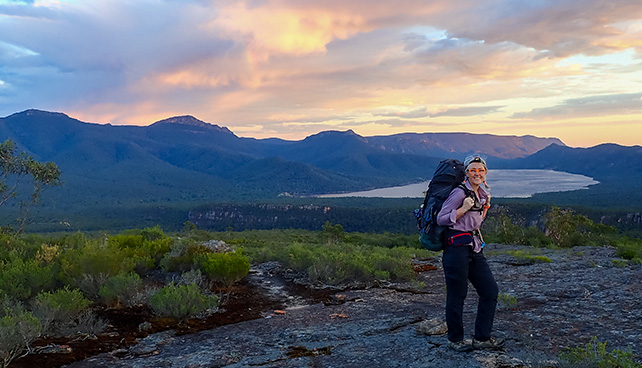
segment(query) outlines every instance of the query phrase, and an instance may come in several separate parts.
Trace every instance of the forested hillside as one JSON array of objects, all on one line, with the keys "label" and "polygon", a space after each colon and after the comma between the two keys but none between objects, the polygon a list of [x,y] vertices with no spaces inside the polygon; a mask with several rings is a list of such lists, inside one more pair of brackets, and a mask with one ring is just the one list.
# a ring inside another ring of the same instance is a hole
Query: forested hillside
[{"label": "forested hillside", "polygon": [[[313,194],[357,191],[427,180],[442,157],[460,157],[477,150],[474,141],[495,168],[552,169],[591,176],[602,182],[588,190],[537,195],[530,199],[501,201],[495,203],[581,206],[627,214],[642,206],[641,186],[635,178],[642,175],[640,166],[630,164],[642,161],[642,148],[605,145],[589,148],[569,148],[558,140],[549,138],[479,135],[463,133],[434,133],[363,137],[351,131],[329,131],[316,134],[299,141],[241,138],[225,127],[204,122],[190,116],[172,117],[147,126],[116,126],[85,123],[63,114],[36,110],[29,110],[0,119],[0,136],[16,143],[17,149],[43,162],[51,161],[61,167],[63,186],[46,190],[37,208],[32,209],[32,228],[44,231],[57,230],[98,229],[102,226],[118,229],[159,224],[174,229],[198,213],[206,213],[208,208],[235,206],[236,219],[218,220],[216,226],[261,227],[271,223],[279,227],[304,226],[315,230],[325,220],[337,221],[360,231],[410,231],[409,216],[416,204],[407,200],[336,200],[307,198]],[[290,220],[277,208],[270,221],[264,206],[313,206],[332,209],[309,221],[294,217]],[[14,221],[20,203],[14,202],[1,207],[0,212],[5,225]]]}]

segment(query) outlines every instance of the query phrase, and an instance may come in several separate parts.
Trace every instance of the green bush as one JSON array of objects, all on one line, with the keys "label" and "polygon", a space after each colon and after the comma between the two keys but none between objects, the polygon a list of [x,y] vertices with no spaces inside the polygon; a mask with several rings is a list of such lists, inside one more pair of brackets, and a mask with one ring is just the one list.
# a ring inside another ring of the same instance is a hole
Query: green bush
[{"label": "green bush", "polygon": [[0,364],[3,368],[8,366],[11,361],[22,354],[24,350],[29,349],[30,344],[38,338],[41,334],[41,325],[37,318],[31,313],[23,310],[4,310],[0,312]]},{"label": "green bush", "polygon": [[98,293],[104,303],[114,305],[135,305],[137,298],[142,287],[142,280],[139,275],[134,272],[129,273],[121,273],[108,279],[102,287],[100,288]]},{"label": "green bush", "polygon": [[163,231],[159,225],[154,226],[156,227],[150,228],[146,228],[141,231],[141,234],[146,241],[154,241],[163,239],[167,238]]},{"label": "green bush", "polygon": [[140,234],[121,234],[110,237],[109,240],[110,245],[117,247],[127,253],[129,257],[136,260],[136,268],[142,271],[156,267],[163,256],[169,252],[172,239],[165,236],[158,226],[154,228],[142,230]]},{"label": "green bush", "polygon": [[50,292],[44,292],[37,295],[34,302],[33,313],[40,321],[43,327],[43,333],[47,334],[56,332],[56,327],[69,323],[83,311],[87,309],[91,303],[88,299],[86,299],[80,290],[76,289],[71,290],[65,286],[65,288]]},{"label": "green bush", "polygon": [[627,260],[617,259],[612,259],[611,261],[613,266],[619,268],[624,268],[628,266],[628,262]]},{"label": "green bush", "polygon": [[159,265],[166,271],[179,271],[183,272],[194,268],[198,265],[196,260],[202,256],[211,252],[211,250],[203,245],[199,245],[182,242],[174,242],[171,251],[168,253],[160,260]]},{"label": "green bush", "polygon": [[563,359],[562,367],[585,367],[608,368],[641,368],[642,364],[635,362],[632,352],[626,352],[619,350],[607,351],[607,342],[597,342],[597,337],[593,337],[591,341],[587,343],[585,347],[580,347],[570,348],[559,356]]},{"label": "green bush", "polygon": [[615,245],[617,249],[616,255],[625,259],[631,260],[635,263],[639,263],[642,259],[642,240],[640,239],[621,238],[616,241]]},{"label": "green bush", "polygon": [[316,252],[314,247],[295,242],[295,243],[285,246],[283,246],[279,249],[275,251],[275,255],[276,259],[288,267],[298,272],[306,271],[318,260],[319,247]]},{"label": "green bush", "polygon": [[81,288],[86,294],[95,299],[99,298],[98,291],[110,277],[115,276],[121,273],[128,273],[132,271],[136,264],[137,260],[132,258],[128,252],[116,246],[105,243],[87,241],[77,248],[67,249],[61,256],[61,267],[60,278],[65,284]]},{"label": "green bush", "polygon": [[306,271],[311,281],[335,285],[354,282],[361,283],[370,283],[376,280],[410,281],[416,277],[411,264],[411,259],[419,255],[429,256],[429,252],[421,249],[401,247],[396,247],[391,249],[366,245],[340,244],[321,246],[311,244],[307,245],[296,243],[281,248],[274,253],[275,258],[286,266],[296,271]]},{"label": "green bush", "polygon": [[16,251],[20,251],[28,247],[24,240],[12,234],[2,233],[0,231],[0,261],[4,261],[16,255],[11,253]]},{"label": "green bush", "polygon": [[152,296],[149,301],[150,306],[155,313],[161,316],[175,318],[181,320],[197,315],[206,311],[215,309],[218,305],[218,299],[216,296],[203,294],[196,284],[184,285],[176,285],[172,284],[161,289]]},{"label": "green bush", "polygon": [[364,256],[353,252],[347,253],[342,253],[326,249],[318,251],[313,263],[307,268],[308,276],[312,282],[319,282],[334,285],[343,283],[348,281],[359,282],[365,282],[372,281],[374,277],[374,268],[371,263],[365,262]]},{"label": "green bush", "polygon": [[484,223],[483,230],[486,241],[490,243],[525,245],[536,247],[549,247],[553,245],[553,241],[546,236],[544,232],[533,226],[525,227],[514,224],[511,219],[505,211],[501,211],[497,214],[487,218]]},{"label": "green bush", "polygon": [[55,265],[49,264],[42,265],[35,259],[26,260],[16,257],[12,257],[9,259],[0,263],[0,290],[2,290],[10,297],[20,300],[28,300],[43,290],[52,290],[55,286],[55,274],[57,269]]},{"label": "green bush", "polygon": [[240,280],[248,274],[250,269],[250,263],[247,257],[238,252],[228,252],[224,253],[209,253],[200,255],[196,261],[203,273],[211,280],[222,285],[229,286]]}]

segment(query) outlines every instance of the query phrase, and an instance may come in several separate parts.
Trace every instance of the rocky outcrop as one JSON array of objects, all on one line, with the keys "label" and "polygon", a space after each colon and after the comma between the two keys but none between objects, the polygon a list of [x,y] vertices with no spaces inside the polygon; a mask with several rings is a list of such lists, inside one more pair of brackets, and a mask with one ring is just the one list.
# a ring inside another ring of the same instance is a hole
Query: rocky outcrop
[{"label": "rocky outcrop", "polygon": [[[497,335],[506,339],[506,347],[501,351],[475,351],[468,353],[456,353],[446,348],[446,336],[426,334],[425,321],[442,318],[445,299],[445,290],[439,258],[423,260],[419,276],[424,285],[384,285],[371,289],[335,291],[333,297],[325,302],[310,303],[304,298],[292,296],[277,265],[272,264],[256,266],[249,278],[257,290],[283,302],[283,309],[264,311],[259,318],[188,335],[178,335],[172,330],[146,336],[132,347],[100,355],[69,365],[74,368],[97,367],[414,367],[556,367],[556,356],[567,346],[585,345],[594,335],[610,347],[634,352],[639,360],[642,349],[642,310],[639,296],[642,291],[642,266],[625,264],[616,258],[614,249],[585,247],[562,251],[542,250],[540,256],[550,259],[550,263],[534,263],[545,259],[527,261],[505,250],[523,250],[527,248],[488,245],[485,250],[500,288],[500,305],[497,312],[495,328]],[[472,334],[476,304],[476,296],[472,287],[466,301],[464,317],[468,334]]]}]

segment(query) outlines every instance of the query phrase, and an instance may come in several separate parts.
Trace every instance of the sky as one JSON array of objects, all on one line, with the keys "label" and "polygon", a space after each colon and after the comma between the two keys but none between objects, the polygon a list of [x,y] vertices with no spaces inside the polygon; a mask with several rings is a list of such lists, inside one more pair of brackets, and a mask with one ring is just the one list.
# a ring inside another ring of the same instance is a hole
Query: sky
[{"label": "sky", "polygon": [[119,125],[148,125],[171,116],[190,115],[209,123],[225,126],[241,137],[298,139],[327,130],[351,130],[363,136],[386,135],[407,132],[460,132],[557,137],[569,146],[588,147],[603,143],[642,145],[642,0],[248,0],[242,1],[210,0],[0,0],[0,117],[33,108],[64,113],[85,122]]}]

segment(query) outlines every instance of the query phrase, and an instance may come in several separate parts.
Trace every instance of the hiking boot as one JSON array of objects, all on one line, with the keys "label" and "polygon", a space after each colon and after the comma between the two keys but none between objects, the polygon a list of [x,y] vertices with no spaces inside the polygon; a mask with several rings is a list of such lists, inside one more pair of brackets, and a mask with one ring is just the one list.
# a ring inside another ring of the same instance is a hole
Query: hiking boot
[{"label": "hiking boot", "polygon": [[455,342],[449,341],[448,346],[449,349],[459,352],[464,352],[471,351],[474,349],[470,340],[460,340],[462,341]]},{"label": "hiking boot", "polygon": [[501,349],[504,345],[504,340],[500,338],[491,337],[489,340],[483,341],[479,341],[473,338],[472,345],[473,349]]}]

